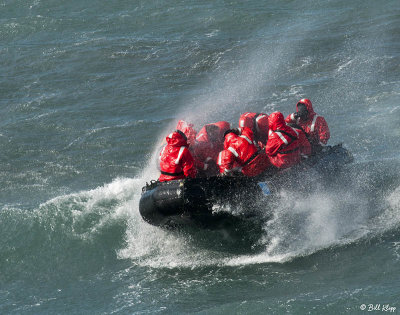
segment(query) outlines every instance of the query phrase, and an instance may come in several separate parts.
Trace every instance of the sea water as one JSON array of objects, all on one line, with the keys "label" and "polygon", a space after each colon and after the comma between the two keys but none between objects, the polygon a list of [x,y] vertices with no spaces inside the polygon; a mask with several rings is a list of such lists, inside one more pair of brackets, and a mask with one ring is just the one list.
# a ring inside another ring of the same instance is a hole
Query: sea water
[{"label": "sea water", "polygon": [[[400,7],[398,1],[311,1],[259,1],[188,1],[0,0],[0,314],[185,314],[321,314],[398,312],[400,308],[399,262],[400,258],[400,105]],[[236,127],[239,115],[247,111],[271,113],[278,110],[286,115],[294,111],[296,102],[304,96],[312,100],[316,112],[327,119],[331,133],[330,144],[341,143],[353,153],[355,161],[328,181],[316,179],[310,194],[283,189],[273,207],[273,217],[262,226],[262,233],[250,244],[244,244],[223,231],[202,230],[191,233],[168,231],[146,224],[137,211],[142,186],[159,175],[154,161],[159,144],[181,118],[193,122],[198,131],[204,123],[226,120]]]}]

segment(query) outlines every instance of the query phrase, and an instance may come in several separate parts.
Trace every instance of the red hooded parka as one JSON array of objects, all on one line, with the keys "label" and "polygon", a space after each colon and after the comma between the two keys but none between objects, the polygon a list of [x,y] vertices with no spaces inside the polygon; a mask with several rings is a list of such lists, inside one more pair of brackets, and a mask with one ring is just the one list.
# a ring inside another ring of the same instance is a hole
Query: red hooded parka
[{"label": "red hooded parka", "polygon": [[196,169],[194,165],[194,160],[187,146],[188,146],[187,141],[185,135],[181,132],[176,131],[171,133],[168,137],[166,137],[167,144],[161,152],[160,155],[160,168],[161,174],[158,181],[168,181],[173,180],[182,179],[186,177],[190,177],[194,178],[196,175]]},{"label": "red hooded parka", "polygon": [[240,116],[239,121],[239,128],[248,127],[253,131],[254,137],[257,143],[262,147],[266,145],[268,137],[268,115],[263,113],[256,113],[246,112]]},{"label": "red hooded parka", "polygon": [[227,174],[236,169],[241,171],[245,176],[257,176],[266,170],[271,165],[263,151],[258,150],[253,140],[253,134],[250,128],[244,127],[240,136],[232,132],[228,133],[225,137],[224,146],[224,150],[220,152],[218,159],[218,164],[220,168],[220,173]]},{"label": "red hooded parka", "polygon": [[[220,121],[215,123],[205,125],[198,133],[196,137],[196,140],[192,148],[193,155],[196,161],[196,167],[201,170],[206,171],[208,170],[208,165],[212,163],[216,164],[218,155],[221,150],[223,150],[223,136],[226,130],[230,129],[230,124],[225,121]],[[210,175],[217,175],[215,174],[207,174]]]},{"label": "red hooded parka", "polygon": [[303,103],[306,107],[308,112],[308,116],[306,121],[304,121],[300,118],[296,119],[294,113],[287,116],[285,121],[288,123],[294,123],[300,126],[304,131],[306,133],[311,145],[326,145],[330,137],[330,133],[327,122],[324,117],[318,115],[314,112],[312,104],[309,99],[301,99],[296,105],[296,110],[298,113],[298,105]]},{"label": "red hooded parka", "polygon": [[194,125],[183,120],[179,120],[177,125],[176,128],[176,129],[181,131],[186,135],[188,144],[190,146],[194,144],[195,142],[196,136],[196,132],[194,128]]},{"label": "red hooded parka", "polygon": [[265,151],[269,158],[271,163],[275,166],[279,168],[287,168],[292,166],[300,162],[300,155],[298,135],[294,129],[286,125],[283,114],[279,112],[275,112],[268,116],[269,124],[269,136],[267,144]]}]

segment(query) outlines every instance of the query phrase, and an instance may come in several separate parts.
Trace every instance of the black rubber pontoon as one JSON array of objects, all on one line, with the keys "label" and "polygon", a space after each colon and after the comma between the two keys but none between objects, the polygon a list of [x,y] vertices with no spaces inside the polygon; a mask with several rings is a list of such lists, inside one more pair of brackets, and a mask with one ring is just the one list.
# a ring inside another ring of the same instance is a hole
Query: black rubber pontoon
[{"label": "black rubber pontoon", "polygon": [[278,191],[281,187],[289,182],[296,183],[296,178],[301,181],[304,176],[311,169],[325,176],[336,172],[344,165],[353,161],[352,155],[340,145],[324,147],[322,151],[292,168],[281,171],[274,174],[270,173],[254,178],[240,176],[236,177],[223,177],[217,176],[205,178],[186,179],[163,182],[153,181],[142,188],[142,194],[139,205],[140,214],[145,221],[153,225],[163,227],[174,227],[184,225],[208,226],[226,221],[234,221],[239,218],[226,212],[212,212],[215,207],[228,205],[232,209],[239,207],[246,207],[248,216],[257,202],[265,202],[265,198],[269,197]]}]

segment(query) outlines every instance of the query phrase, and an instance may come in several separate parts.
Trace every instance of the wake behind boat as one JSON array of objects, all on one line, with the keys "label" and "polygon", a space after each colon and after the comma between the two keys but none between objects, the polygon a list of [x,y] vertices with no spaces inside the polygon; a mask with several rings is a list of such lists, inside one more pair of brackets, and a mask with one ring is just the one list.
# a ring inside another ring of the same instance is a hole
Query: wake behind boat
[{"label": "wake behind boat", "polygon": [[[142,188],[142,193],[139,205],[140,214],[145,221],[155,226],[171,228],[186,226],[206,227],[235,226],[241,222],[250,220],[254,217],[268,219],[270,213],[265,212],[270,199],[277,195],[280,189],[290,186],[297,187],[300,181],[303,188],[307,188],[307,180],[312,180],[309,175],[310,171],[324,177],[332,176],[345,165],[352,162],[353,158],[350,152],[339,144],[334,146],[327,146],[320,152],[310,157],[294,167],[272,173],[266,173],[256,177],[234,176],[216,176],[201,178],[189,178],[164,182],[154,181]],[[261,215],[256,210],[259,204],[264,205]]]}]

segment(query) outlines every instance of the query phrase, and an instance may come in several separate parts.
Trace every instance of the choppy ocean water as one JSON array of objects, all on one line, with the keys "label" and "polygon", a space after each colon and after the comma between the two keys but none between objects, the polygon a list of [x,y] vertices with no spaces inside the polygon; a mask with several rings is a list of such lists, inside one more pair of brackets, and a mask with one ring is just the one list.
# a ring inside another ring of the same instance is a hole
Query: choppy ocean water
[{"label": "choppy ocean water", "polygon": [[[31,314],[171,313],[230,314],[326,314],[399,311],[400,209],[400,157],[399,153],[400,119],[400,9],[398,1],[201,1],[117,1],[10,1],[0,0],[0,313]],[[355,162],[329,185],[320,185],[307,197],[292,191],[283,193],[272,220],[268,222],[254,244],[246,244],[221,232],[201,231],[189,234],[161,230],[144,223],[137,211],[142,185],[158,176],[153,157],[160,141],[182,117],[200,126],[210,121],[227,120],[235,124],[240,114],[246,110],[291,113],[298,98],[310,97],[317,112],[326,117],[331,130],[331,144],[341,142],[354,153]]]}]

